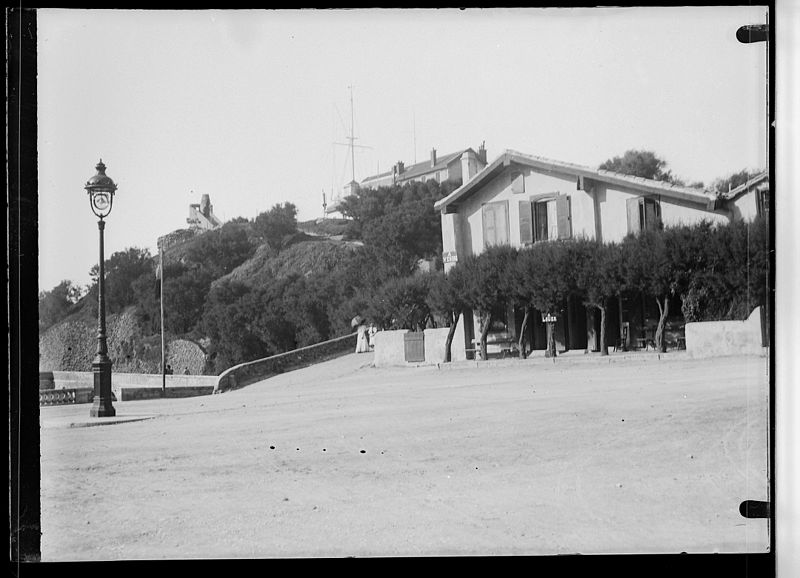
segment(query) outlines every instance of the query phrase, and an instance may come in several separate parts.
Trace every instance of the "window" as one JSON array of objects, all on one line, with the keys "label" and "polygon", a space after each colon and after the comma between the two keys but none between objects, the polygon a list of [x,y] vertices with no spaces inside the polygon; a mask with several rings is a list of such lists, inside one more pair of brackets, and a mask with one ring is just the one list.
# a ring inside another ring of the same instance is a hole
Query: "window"
[{"label": "window", "polygon": [[644,230],[654,230],[660,228],[661,221],[660,208],[660,204],[658,200],[653,198],[638,197],[627,199],[626,203],[627,207],[628,233],[637,233]]},{"label": "window", "polygon": [[571,238],[571,198],[565,195],[555,193],[541,196],[538,200],[520,201],[519,207],[520,219],[520,243],[525,244],[541,241]]},{"label": "window", "polygon": [[508,244],[509,240],[508,231],[508,205],[506,201],[500,201],[485,204],[482,208],[483,232],[484,246],[488,247],[493,245]]},{"label": "window", "polygon": [[758,216],[761,216],[767,218],[769,214],[769,188],[764,188],[756,191],[756,204],[757,212]]}]

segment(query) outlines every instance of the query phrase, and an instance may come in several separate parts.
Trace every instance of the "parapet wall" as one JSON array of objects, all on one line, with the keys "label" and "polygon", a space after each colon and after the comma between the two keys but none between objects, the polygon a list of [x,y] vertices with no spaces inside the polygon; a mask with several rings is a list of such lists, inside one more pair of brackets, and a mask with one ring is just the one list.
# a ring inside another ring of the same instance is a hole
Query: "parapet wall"
[{"label": "parapet wall", "polygon": [[[409,331],[403,330],[379,331],[375,336],[375,350],[374,363],[376,367],[407,365],[433,365],[445,362],[445,346],[449,328],[437,328],[425,329],[423,333],[424,344],[424,361],[407,362],[405,358],[405,336]],[[456,342],[460,334],[463,340],[463,334],[457,330],[451,345],[451,361],[461,361],[466,360],[466,353],[463,346],[459,347]]]},{"label": "parapet wall", "polygon": [[223,372],[217,379],[215,394],[245,386],[289,370],[297,369],[340,356],[355,351],[357,332],[352,334],[284,353],[234,366]]},{"label": "parapet wall", "polygon": [[[112,391],[116,400],[125,401],[137,399],[148,399],[161,397],[162,385],[162,374],[140,374],[112,373]],[[166,397],[188,397],[202,395],[208,395],[213,392],[217,382],[217,376],[182,375],[165,375]],[[94,372],[53,371],[53,387],[48,391],[59,390],[93,391],[94,385]],[[93,395],[89,395],[88,400],[76,401],[75,403],[91,402]]]},{"label": "parapet wall", "polygon": [[688,356],[694,358],[741,355],[759,355],[763,354],[760,307],[755,309],[746,321],[730,321],[696,322],[686,323],[685,328],[686,347]]}]

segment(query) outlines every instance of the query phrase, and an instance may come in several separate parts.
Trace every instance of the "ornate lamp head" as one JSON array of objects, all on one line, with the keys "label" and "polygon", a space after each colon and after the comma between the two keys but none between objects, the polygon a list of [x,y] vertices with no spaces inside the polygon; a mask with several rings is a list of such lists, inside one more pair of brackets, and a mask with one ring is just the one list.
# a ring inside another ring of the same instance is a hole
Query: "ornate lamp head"
[{"label": "ornate lamp head", "polygon": [[91,207],[95,215],[101,219],[105,218],[110,213],[113,203],[113,198],[116,191],[117,187],[113,180],[105,174],[106,167],[101,160],[96,166],[97,174],[90,178],[86,183],[85,188],[88,193]]}]

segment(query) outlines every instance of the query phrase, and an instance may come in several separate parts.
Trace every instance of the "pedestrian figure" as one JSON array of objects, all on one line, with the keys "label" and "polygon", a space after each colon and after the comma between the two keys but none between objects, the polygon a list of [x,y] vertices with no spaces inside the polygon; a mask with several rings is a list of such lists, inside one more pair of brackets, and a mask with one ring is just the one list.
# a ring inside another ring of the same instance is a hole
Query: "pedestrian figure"
[{"label": "pedestrian figure", "polygon": [[370,350],[367,333],[367,327],[365,323],[359,317],[359,323],[357,333],[357,340],[356,353],[369,352]]},{"label": "pedestrian figure", "polygon": [[377,330],[374,323],[370,323],[368,331],[368,339],[370,350],[374,351],[375,343],[374,341]]},{"label": "pedestrian figure", "polygon": [[173,370],[171,366],[171,365],[168,364],[166,367],[165,372],[167,375],[171,375],[173,374]]},{"label": "pedestrian figure", "polygon": [[188,367],[186,367],[184,371],[184,375],[189,375],[190,373]]}]

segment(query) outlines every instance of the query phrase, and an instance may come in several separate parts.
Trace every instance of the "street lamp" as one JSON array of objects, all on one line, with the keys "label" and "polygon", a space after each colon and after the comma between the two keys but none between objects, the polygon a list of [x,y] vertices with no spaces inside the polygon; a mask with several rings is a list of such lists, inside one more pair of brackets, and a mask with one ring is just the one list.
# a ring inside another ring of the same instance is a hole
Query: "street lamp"
[{"label": "street lamp", "polygon": [[93,403],[90,413],[90,417],[114,417],[116,412],[112,404],[111,371],[112,362],[108,356],[106,333],[104,283],[104,233],[105,223],[104,218],[108,216],[112,207],[114,195],[117,187],[113,180],[105,174],[106,167],[101,160],[96,166],[97,174],[90,178],[85,186],[93,213],[98,217],[99,241],[98,314],[97,350],[92,364],[94,384],[94,396]]}]

